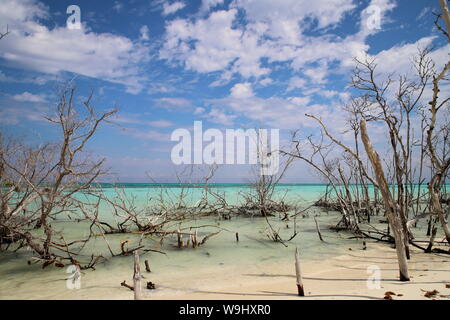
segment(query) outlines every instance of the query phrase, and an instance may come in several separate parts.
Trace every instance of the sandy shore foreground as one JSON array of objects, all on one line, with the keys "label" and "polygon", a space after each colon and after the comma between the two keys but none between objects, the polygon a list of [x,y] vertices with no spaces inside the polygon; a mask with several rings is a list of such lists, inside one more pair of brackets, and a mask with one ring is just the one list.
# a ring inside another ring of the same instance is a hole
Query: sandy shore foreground
[{"label": "sandy shore foreground", "polygon": [[[243,270],[238,274],[218,276],[213,290],[193,290],[192,292],[161,296],[155,295],[150,299],[190,299],[194,300],[227,299],[331,299],[383,299],[389,290],[397,295],[392,295],[393,300],[416,299],[450,299],[450,289],[445,286],[450,283],[450,255],[426,254],[412,248],[412,257],[409,263],[411,282],[398,282],[398,269],[395,250],[386,245],[370,244],[367,250],[355,249],[349,250],[347,254],[321,261],[307,262],[302,264],[303,281],[307,297],[301,298],[297,296],[294,263],[287,265],[265,265],[247,270]],[[369,282],[373,285],[368,287],[368,280],[371,275],[376,276],[376,269],[380,272],[380,288],[374,288],[377,282]],[[435,290],[439,292],[429,298],[425,297],[425,292]]]}]

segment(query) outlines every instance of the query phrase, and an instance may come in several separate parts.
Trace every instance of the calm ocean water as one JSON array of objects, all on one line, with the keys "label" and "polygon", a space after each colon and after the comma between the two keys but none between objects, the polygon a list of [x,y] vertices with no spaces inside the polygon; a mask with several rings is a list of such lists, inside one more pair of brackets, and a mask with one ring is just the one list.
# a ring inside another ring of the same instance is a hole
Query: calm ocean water
[{"label": "calm ocean water", "polygon": [[[146,278],[158,284],[158,289],[152,292],[153,295],[172,295],[177,293],[214,287],[214,278],[226,276],[232,278],[243,277],[244,273],[258,272],[279,264],[291,264],[295,246],[300,249],[303,260],[320,263],[323,259],[348,252],[348,248],[361,249],[361,240],[351,239],[351,235],[344,232],[337,233],[327,228],[339,222],[340,215],[334,212],[326,212],[316,208],[310,208],[306,215],[290,221],[282,221],[276,217],[270,219],[273,226],[284,239],[291,237],[296,227],[298,234],[286,247],[269,239],[267,235],[269,230],[264,218],[237,217],[230,220],[220,220],[216,217],[204,217],[184,222],[174,222],[166,227],[170,230],[209,225],[199,230],[199,237],[218,230],[222,230],[219,235],[208,240],[205,246],[195,249],[186,249],[180,250],[174,247],[176,241],[175,237],[167,237],[162,244],[156,238],[130,234],[121,234],[108,236],[108,242],[115,253],[120,252],[120,242],[128,239],[130,247],[134,247],[141,243],[148,247],[163,250],[165,254],[147,253],[141,259],[149,259],[153,272]],[[97,271],[89,270],[82,273],[82,288],[78,290],[70,290],[66,288],[67,268],[48,268],[43,270],[39,264],[28,265],[26,261],[31,257],[31,253],[27,251],[0,253],[0,299],[22,298],[28,299],[102,299],[127,297],[130,293],[119,284],[124,280],[131,281],[132,271],[132,257],[121,257],[111,258],[105,241],[99,236],[92,240],[82,251],[79,259],[88,263],[91,253],[100,254],[109,259],[96,267]],[[186,194],[185,202],[194,204],[199,200],[204,191],[201,185],[157,184],[122,184],[118,186],[133,202],[138,209],[155,204],[161,196],[166,202],[176,201],[180,194]],[[276,187],[275,197],[302,206],[307,207],[322,196],[326,190],[326,185],[310,184],[282,184]],[[209,186],[217,192],[223,193],[230,204],[236,204],[242,201],[244,193],[251,192],[249,185],[237,184],[217,184]],[[72,223],[63,218],[53,222],[53,227],[63,231],[67,241],[82,238],[89,226],[85,223]],[[103,205],[100,209],[100,217],[114,223],[110,207]],[[109,197],[115,197],[116,188],[110,184],[102,184],[99,188]],[[315,215],[320,223],[325,243],[318,239],[313,218]],[[236,243],[235,236],[236,231],[240,236],[240,241]]]},{"label": "calm ocean water", "polygon": [[[174,200],[184,193],[187,204],[195,205],[203,195],[205,184],[180,184],[174,183],[164,184],[150,183],[152,184],[132,183],[111,184],[103,183],[97,186],[108,196],[114,197],[115,188],[121,189],[128,195],[134,197],[136,201],[142,205],[145,201],[149,204],[156,199],[160,198],[162,193],[167,200]],[[311,204],[324,196],[327,190],[327,185],[323,184],[280,184],[275,187],[274,198],[278,200],[283,199],[294,204],[307,205]],[[243,195],[253,192],[251,186],[247,184],[209,184],[208,187],[224,195],[229,204],[240,204],[243,200]],[[423,193],[427,191],[427,185],[425,184],[420,186],[420,192]],[[419,185],[412,185],[414,193],[418,193]],[[369,185],[369,194],[373,197],[373,186]],[[357,187],[351,184],[349,188],[356,192]],[[392,191],[396,192],[396,186],[392,186]],[[331,195],[335,195],[330,186]],[[447,190],[450,190],[450,185],[446,185]],[[361,186],[359,188],[361,192]]]}]

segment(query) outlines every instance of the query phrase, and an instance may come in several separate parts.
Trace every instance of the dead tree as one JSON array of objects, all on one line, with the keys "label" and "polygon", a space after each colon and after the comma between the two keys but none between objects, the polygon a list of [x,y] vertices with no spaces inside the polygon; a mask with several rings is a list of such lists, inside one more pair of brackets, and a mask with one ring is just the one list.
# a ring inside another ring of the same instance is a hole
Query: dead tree
[{"label": "dead tree", "polygon": [[0,40],[6,36],[10,33],[8,26],[6,26],[6,32],[0,32]]},{"label": "dead tree", "polygon": [[91,104],[92,93],[80,107],[75,100],[75,88],[62,88],[54,116],[45,118],[58,127],[61,135],[60,140],[35,147],[29,147],[22,143],[0,135],[0,223],[0,242],[14,244],[19,247],[30,247],[38,256],[38,260],[45,266],[55,263],[61,264],[61,260],[76,261],[75,257],[93,235],[92,231],[83,239],[66,242],[63,234],[52,226],[51,222],[61,216],[67,217],[80,213],[80,207],[86,211],[95,210],[96,203],[90,204],[79,201],[75,195],[89,188],[95,180],[106,173],[102,168],[104,160],[90,160],[86,152],[86,146],[101,124],[116,112],[115,110],[97,115]]},{"label": "dead tree", "polygon": [[443,229],[448,243],[450,243],[450,230],[446,221],[441,202],[440,192],[441,186],[444,181],[450,166],[450,157],[439,159],[436,153],[436,149],[434,143],[434,131],[436,127],[436,122],[438,111],[450,101],[450,97],[445,98],[441,101],[439,101],[439,84],[444,78],[450,66],[450,60],[438,75],[433,78],[433,94],[432,99],[429,103],[431,116],[429,126],[427,132],[427,147],[428,151],[434,171],[434,174],[429,183],[428,188],[431,200],[431,212],[439,217],[439,220]]},{"label": "dead tree", "polygon": [[299,296],[305,296],[303,282],[301,272],[300,263],[300,259],[299,255],[298,248],[296,248],[295,255],[295,262],[296,278],[296,282]]},{"label": "dead tree", "polygon": [[[303,142],[294,136],[295,149],[290,154],[295,157],[301,159],[310,165],[325,178],[332,187],[338,202],[334,208],[342,212],[343,216],[342,221],[346,228],[359,232],[358,219],[359,214],[356,210],[349,187],[349,179],[344,173],[340,163],[342,160],[347,165],[351,162],[351,171],[355,172],[357,167],[362,175],[366,179],[376,187],[376,182],[369,173],[361,157],[351,148],[334,137],[322,121],[322,120],[313,115],[306,114],[306,116],[315,119],[320,125],[322,130],[319,140],[315,142],[312,136],[308,136]],[[344,149],[344,157],[340,158],[329,159],[329,155],[333,150],[334,145]],[[323,141],[326,136],[331,142],[327,144]],[[341,185],[345,187],[343,193]],[[351,157],[354,161],[348,161]],[[301,148],[302,143],[305,147]]]},{"label": "dead tree", "polygon": [[363,118],[360,123],[361,133],[361,138],[365,147],[366,152],[373,167],[375,172],[377,182],[385,204],[385,211],[394,234],[395,242],[400,274],[400,281],[409,281],[409,277],[404,236],[405,238],[404,230],[402,227],[397,205],[397,204],[393,199],[389,190],[389,186],[386,180],[380,159],[373,147],[367,132],[366,122]]},{"label": "dead tree", "polygon": [[[351,86],[364,93],[363,97],[371,109],[363,113],[368,120],[381,122],[386,126],[389,139],[389,153],[392,157],[392,166],[387,166],[392,169],[392,173],[396,186],[396,200],[399,206],[399,212],[403,228],[407,231],[406,225],[409,211],[411,207],[413,171],[411,159],[412,155],[413,136],[411,128],[411,114],[417,111],[421,104],[422,98],[433,72],[434,63],[429,57],[429,49],[419,49],[419,54],[415,57],[413,63],[416,73],[416,79],[412,80],[402,74],[396,82],[392,73],[383,81],[378,80],[376,72],[377,65],[374,59],[365,58],[361,60],[355,59],[356,65],[352,78]],[[398,86],[395,90],[395,100],[390,99],[387,95],[397,82]],[[405,246],[409,258],[408,244],[410,235],[406,233]],[[406,131],[406,137],[402,137],[402,130]]]},{"label": "dead tree", "polygon": [[[257,143],[258,164],[252,168],[252,179],[250,182],[250,192],[246,193],[243,193],[244,199],[244,203],[241,208],[242,211],[248,210],[253,215],[254,211],[258,215],[265,217],[271,216],[275,213],[280,212],[286,212],[290,207],[281,199],[275,199],[274,194],[277,187],[292,164],[294,157],[284,154],[284,157],[281,159],[278,172],[271,174],[264,174],[263,171],[265,164],[276,152],[277,156],[282,156],[280,150],[275,150],[271,153],[267,153],[267,151],[262,149],[260,140]],[[261,139],[258,134],[257,139]]]},{"label": "dead tree", "polygon": [[142,300],[142,277],[140,267],[140,261],[138,251],[137,253],[137,249],[134,253],[134,272],[133,276],[134,288],[134,299],[137,300]]},{"label": "dead tree", "polygon": [[[446,78],[450,65],[450,61],[448,61],[440,72],[433,76],[432,87],[433,92],[431,101],[429,102],[430,108],[429,110],[430,114],[428,128],[426,138],[427,148],[433,169],[434,173],[428,185],[428,189],[430,194],[431,209],[432,213],[437,215],[438,217],[446,237],[448,243],[450,244],[450,230],[444,214],[441,202],[440,192],[441,186],[445,179],[450,166],[450,155],[446,155],[444,151],[444,158],[440,160],[437,155],[435,143],[435,133],[437,117],[439,110],[448,105],[450,97],[444,97],[443,99],[439,99],[440,89],[440,85]],[[445,23],[447,31],[441,29],[441,30],[450,42],[450,16],[446,1],[439,0],[442,11],[441,16]]]}]

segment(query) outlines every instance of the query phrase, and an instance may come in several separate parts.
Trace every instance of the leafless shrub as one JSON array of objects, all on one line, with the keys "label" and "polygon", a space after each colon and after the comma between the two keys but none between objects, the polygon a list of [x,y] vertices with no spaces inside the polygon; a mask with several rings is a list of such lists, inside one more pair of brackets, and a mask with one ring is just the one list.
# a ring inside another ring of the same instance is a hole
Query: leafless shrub
[{"label": "leafless shrub", "polygon": [[59,100],[53,116],[46,118],[49,122],[57,126],[61,135],[58,141],[38,146],[31,146],[0,135],[0,242],[9,248],[12,243],[17,249],[25,246],[32,249],[44,266],[55,263],[61,264],[62,259],[74,262],[77,254],[94,233],[90,232],[85,238],[66,242],[63,233],[51,225],[59,218],[73,220],[72,215],[80,214],[80,210],[86,212],[95,210],[96,205],[80,201],[76,195],[82,191],[88,189],[95,180],[106,173],[102,168],[104,160],[90,159],[86,152],[86,146],[102,122],[106,122],[117,110],[96,114],[91,103],[92,93],[81,107],[75,100],[75,89],[63,88],[59,94]]}]

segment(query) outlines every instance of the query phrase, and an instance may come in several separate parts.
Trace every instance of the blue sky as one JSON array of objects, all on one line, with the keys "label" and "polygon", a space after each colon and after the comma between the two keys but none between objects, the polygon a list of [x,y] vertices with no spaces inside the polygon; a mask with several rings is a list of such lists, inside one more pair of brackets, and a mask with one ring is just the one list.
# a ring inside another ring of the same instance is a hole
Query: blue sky
[{"label": "blue sky", "polygon": [[[433,46],[432,56],[438,65],[447,59],[448,49],[433,24],[433,12],[439,12],[437,0],[374,0],[370,1],[344,0],[325,1],[289,0],[196,0],[73,1],[3,0],[0,9],[0,27],[3,32],[8,24],[11,33],[0,42],[0,127],[9,134],[27,136],[30,142],[37,143],[50,140],[58,131],[42,119],[49,113],[56,100],[55,87],[62,81],[72,80],[81,99],[94,90],[94,103],[99,111],[117,107],[120,111],[112,124],[104,125],[89,146],[89,150],[108,159],[107,165],[119,181],[148,182],[147,172],[157,181],[173,181],[175,168],[170,162],[170,151],[175,143],[170,141],[170,133],[177,128],[192,128],[194,120],[201,120],[206,128],[241,128],[264,127],[282,129],[283,142],[287,142],[291,130],[299,129],[306,133],[317,133],[317,126],[302,115],[306,112],[321,116],[338,135],[345,129],[345,118],[339,108],[352,94],[348,87],[354,57],[369,55],[377,58],[381,75],[395,70],[401,73],[411,72],[410,60],[419,47]],[[220,168],[217,180],[225,182],[246,182],[248,166]],[[301,164],[295,164],[286,182],[319,182],[312,171]],[[81,11],[81,31],[66,28],[67,6],[77,4]],[[381,20],[380,29],[368,28],[369,6],[379,10]],[[377,141],[382,147],[383,134]]]}]

